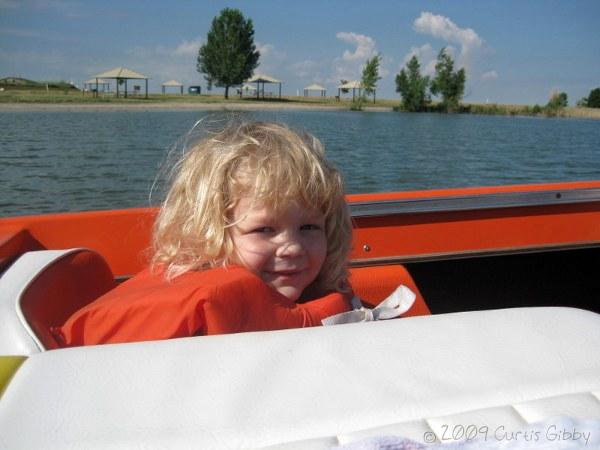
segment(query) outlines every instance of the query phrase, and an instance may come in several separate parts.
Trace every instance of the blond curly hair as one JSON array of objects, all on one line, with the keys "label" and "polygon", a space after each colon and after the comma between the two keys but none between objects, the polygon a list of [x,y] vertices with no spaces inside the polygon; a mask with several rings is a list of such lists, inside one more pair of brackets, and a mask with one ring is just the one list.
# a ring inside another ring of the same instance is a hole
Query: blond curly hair
[{"label": "blond curly hair", "polygon": [[201,270],[233,263],[235,251],[230,233],[232,211],[239,197],[251,195],[255,201],[278,210],[293,200],[309,208],[316,208],[324,214],[327,243],[326,259],[317,278],[307,290],[317,295],[332,291],[349,292],[347,264],[351,245],[352,227],[345,196],[342,174],[325,158],[323,144],[311,134],[294,131],[282,124],[257,122],[243,123],[229,123],[223,131],[202,140],[191,148],[177,164],[173,181],[156,219],[153,237],[154,255],[151,262],[155,268],[158,264],[165,268],[168,279],[189,271]]}]

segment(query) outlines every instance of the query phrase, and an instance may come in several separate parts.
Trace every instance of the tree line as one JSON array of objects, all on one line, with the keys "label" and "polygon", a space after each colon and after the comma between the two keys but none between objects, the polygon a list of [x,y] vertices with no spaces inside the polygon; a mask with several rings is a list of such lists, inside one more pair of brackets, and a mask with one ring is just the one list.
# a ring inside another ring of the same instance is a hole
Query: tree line
[{"label": "tree line", "polygon": [[[224,8],[218,16],[214,17],[205,43],[200,47],[197,58],[197,71],[203,74],[209,89],[214,85],[225,89],[225,98],[228,98],[230,87],[240,85],[252,76],[254,70],[259,64],[260,53],[254,43],[254,30],[252,20],[246,19],[238,9]],[[395,78],[396,90],[401,96],[403,110],[413,112],[427,111],[432,110],[432,96],[439,97],[440,101],[434,110],[446,112],[454,112],[459,111],[464,94],[467,77],[464,67],[455,71],[453,58],[445,47],[438,53],[433,78],[421,74],[421,66],[417,57],[413,56]],[[382,78],[378,74],[382,55],[378,54],[367,60],[363,69],[361,82],[362,92],[353,103],[352,108],[361,110],[368,96],[373,95],[374,101],[377,82]],[[547,105],[543,108],[536,105],[542,112],[551,113],[568,106],[567,93],[561,92],[552,95]],[[600,107],[600,87],[591,91],[589,96],[579,101],[577,106]]]},{"label": "tree line", "polygon": [[591,90],[588,96],[581,99],[577,102],[577,106],[587,107],[594,108],[600,108],[600,88],[596,88]]},{"label": "tree line", "polygon": [[396,77],[396,91],[401,95],[403,107],[406,111],[417,112],[427,110],[431,102],[431,95],[441,96],[440,108],[442,111],[449,112],[457,111],[464,93],[466,81],[466,73],[464,69],[454,70],[454,61],[446,48],[442,48],[438,54],[435,69],[435,75],[433,79],[420,73],[420,64],[417,57],[413,56]]},{"label": "tree line", "polygon": [[[225,98],[229,97],[229,88],[241,84],[252,76],[254,70],[258,65],[260,54],[254,43],[254,30],[252,20],[246,19],[238,9],[224,8],[218,16],[214,17],[205,43],[200,47],[197,59],[197,71],[203,74],[209,88],[214,85],[225,89]],[[410,111],[422,111],[430,101],[430,95],[426,93],[427,88],[434,95],[441,95],[443,109],[449,111],[456,110],[464,92],[466,77],[464,69],[455,72],[453,68],[454,62],[446,50],[441,49],[436,67],[436,77],[430,82],[429,78],[420,76],[418,60],[413,56],[407,67],[408,73],[403,69],[396,77],[397,92],[400,92],[406,109]],[[362,92],[353,105],[353,109],[361,109],[368,96],[375,95],[377,82],[381,79],[379,69],[382,55],[378,54],[366,61],[362,74]]]}]

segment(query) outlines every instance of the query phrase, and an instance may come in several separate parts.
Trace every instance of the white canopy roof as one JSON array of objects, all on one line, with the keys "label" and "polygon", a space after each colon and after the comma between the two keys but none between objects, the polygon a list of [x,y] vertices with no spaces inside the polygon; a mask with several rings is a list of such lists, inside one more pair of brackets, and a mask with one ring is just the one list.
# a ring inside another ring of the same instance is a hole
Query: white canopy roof
[{"label": "white canopy roof", "polygon": [[311,85],[304,88],[306,90],[320,91],[324,91],[327,90],[323,87],[317,84],[311,84]]},{"label": "white canopy roof", "polygon": [[255,82],[270,83],[281,83],[281,81],[270,76],[262,74],[257,74],[247,80],[247,83]]},{"label": "white canopy roof", "polygon": [[171,80],[161,84],[163,85],[161,86],[174,87],[179,87],[183,86],[183,84],[175,80]]},{"label": "white canopy roof", "polygon": [[339,86],[337,87],[340,89],[360,89],[362,88],[362,84],[361,81],[355,80],[354,81],[350,81],[346,83]]},{"label": "white canopy roof", "polygon": [[106,72],[96,75],[95,78],[116,78],[137,79],[149,79],[146,76],[129,69],[121,67],[117,67]]}]

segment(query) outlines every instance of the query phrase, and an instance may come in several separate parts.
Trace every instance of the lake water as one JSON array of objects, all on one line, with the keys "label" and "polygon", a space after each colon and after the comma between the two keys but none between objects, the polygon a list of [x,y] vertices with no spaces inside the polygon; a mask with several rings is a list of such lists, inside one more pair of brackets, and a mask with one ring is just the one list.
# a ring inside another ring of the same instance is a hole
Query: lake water
[{"label": "lake water", "polygon": [[[286,110],[273,112],[240,112],[243,118],[284,122],[313,133],[323,141],[328,155],[344,173],[349,192],[393,191],[436,188],[600,179],[600,121],[577,119],[557,119],[493,116]],[[149,197],[153,183],[174,143],[200,118],[209,115],[211,120],[220,114],[204,111],[163,111],[0,112],[0,216],[66,211],[139,207],[158,203],[160,195]]]}]

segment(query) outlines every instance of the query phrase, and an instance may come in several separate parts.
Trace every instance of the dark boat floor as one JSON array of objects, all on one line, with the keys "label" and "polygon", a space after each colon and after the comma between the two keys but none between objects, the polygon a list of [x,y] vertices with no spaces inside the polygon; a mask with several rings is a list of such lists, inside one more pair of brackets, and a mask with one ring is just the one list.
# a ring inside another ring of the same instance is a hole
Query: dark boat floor
[{"label": "dark boat floor", "polygon": [[471,258],[409,263],[405,264],[415,281],[433,314],[450,312],[530,306],[565,306],[581,308],[600,313],[600,286],[599,279],[600,257],[600,247],[533,253],[477,257]]}]

